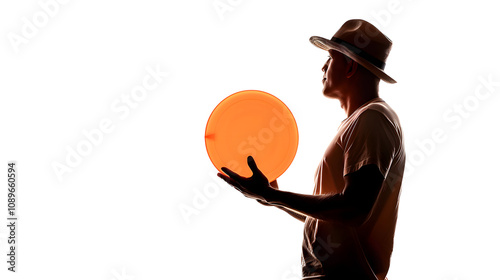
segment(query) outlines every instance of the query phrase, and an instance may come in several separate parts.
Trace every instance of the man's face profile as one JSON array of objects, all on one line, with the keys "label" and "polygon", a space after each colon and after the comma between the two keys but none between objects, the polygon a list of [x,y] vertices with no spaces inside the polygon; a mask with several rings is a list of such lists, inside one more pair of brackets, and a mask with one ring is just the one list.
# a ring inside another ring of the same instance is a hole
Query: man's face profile
[{"label": "man's face profile", "polygon": [[328,50],[329,56],[322,69],[324,73],[323,78],[323,92],[324,96],[331,98],[339,98],[341,93],[340,89],[343,83],[344,76],[343,75],[345,71],[346,67],[346,60],[343,54],[339,52],[332,50]]}]

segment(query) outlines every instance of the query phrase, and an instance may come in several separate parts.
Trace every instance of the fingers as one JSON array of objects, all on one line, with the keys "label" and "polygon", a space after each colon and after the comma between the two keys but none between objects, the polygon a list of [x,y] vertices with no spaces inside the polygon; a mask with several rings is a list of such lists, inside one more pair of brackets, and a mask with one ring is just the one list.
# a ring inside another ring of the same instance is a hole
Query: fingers
[{"label": "fingers", "polygon": [[[247,158],[247,162],[254,175],[258,175],[264,177],[266,176],[258,169],[258,168],[255,161],[252,156],[248,156]],[[241,176],[236,173],[225,167],[222,167],[221,170],[225,173],[231,178],[238,181],[249,179]]]},{"label": "fingers", "polygon": [[222,179],[227,183],[233,187],[238,191],[242,193],[243,195],[247,196],[241,185],[235,180],[223,174],[219,173],[218,172],[217,176]]},{"label": "fingers", "polygon": [[238,181],[243,179],[245,179],[236,173],[225,167],[223,167],[221,168],[223,172],[227,174],[229,177]]},{"label": "fingers", "polygon": [[231,178],[221,173],[218,173],[217,176],[224,180],[227,183],[231,185],[239,190],[241,189],[237,188],[240,186],[238,182]]},{"label": "fingers", "polygon": [[258,168],[255,161],[252,156],[248,156],[247,158],[247,162],[249,166],[253,173],[253,175],[260,175],[264,176],[263,174]]}]

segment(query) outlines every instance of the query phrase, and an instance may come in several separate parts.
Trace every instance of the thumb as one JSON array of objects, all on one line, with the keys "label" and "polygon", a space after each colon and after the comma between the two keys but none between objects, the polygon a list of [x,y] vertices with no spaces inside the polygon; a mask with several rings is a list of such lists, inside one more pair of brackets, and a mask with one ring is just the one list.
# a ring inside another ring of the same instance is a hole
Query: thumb
[{"label": "thumb", "polygon": [[261,175],[263,176],[262,172],[259,170],[257,166],[255,161],[252,156],[248,156],[247,161],[248,164],[254,175]]}]

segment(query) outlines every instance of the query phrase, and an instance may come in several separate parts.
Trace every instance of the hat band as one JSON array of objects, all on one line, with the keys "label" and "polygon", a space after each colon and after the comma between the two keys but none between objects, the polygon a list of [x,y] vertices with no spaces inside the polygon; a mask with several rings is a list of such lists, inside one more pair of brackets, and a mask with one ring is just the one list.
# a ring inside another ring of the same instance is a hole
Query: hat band
[{"label": "hat band", "polygon": [[376,58],[372,56],[366,52],[347,42],[341,39],[334,37],[332,37],[331,41],[339,44],[346,47],[347,48],[351,51],[363,58],[375,66],[383,70],[385,67],[385,63]]}]

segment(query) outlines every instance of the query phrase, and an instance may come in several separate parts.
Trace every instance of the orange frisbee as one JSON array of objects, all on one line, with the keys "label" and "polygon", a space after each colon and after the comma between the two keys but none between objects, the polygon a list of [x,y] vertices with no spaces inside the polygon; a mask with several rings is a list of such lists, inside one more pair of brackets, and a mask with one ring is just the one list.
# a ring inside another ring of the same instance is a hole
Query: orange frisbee
[{"label": "orange frisbee", "polygon": [[226,167],[244,177],[249,177],[253,174],[247,163],[247,157],[251,155],[255,160],[259,168],[270,182],[276,179],[285,172],[295,157],[298,146],[298,130],[295,119],[287,106],[276,97],[266,92],[255,90],[245,90],[230,95],[218,104],[209,117],[205,132],[205,143],[208,155],[216,168],[222,173],[221,167]]}]

